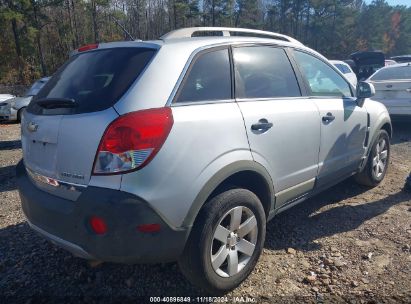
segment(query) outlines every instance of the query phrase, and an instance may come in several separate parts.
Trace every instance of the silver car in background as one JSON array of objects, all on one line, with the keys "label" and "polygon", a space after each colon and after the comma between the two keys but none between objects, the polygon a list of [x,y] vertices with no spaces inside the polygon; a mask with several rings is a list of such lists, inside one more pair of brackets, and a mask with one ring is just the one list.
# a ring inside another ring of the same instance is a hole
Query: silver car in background
[{"label": "silver car in background", "polygon": [[[238,286],[253,270],[263,249],[267,222],[283,211],[353,175],[359,183],[374,187],[383,180],[389,163],[391,121],[385,106],[368,98],[375,92],[371,84],[360,82],[356,89],[326,58],[293,38],[276,33],[234,28],[188,28],[174,31],[154,41],[134,41],[97,44],[81,47],[54,75],[32,101],[24,114],[21,126],[23,157],[16,170],[16,178],[24,213],[31,227],[60,246],[83,258],[125,263],[141,263],[178,261],[182,271],[190,281],[213,294],[225,292]],[[212,32],[218,36],[194,37]]]},{"label": "silver car in background", "polygon": [[377,71],[367,79],[367,82],[372,84],[375,88],[376,92],[374,99],[384,104],[387,108],[390,115],[396,118],[407,118],[411,120],[411,63],[403,63],[389,66],[382,68]]},{"label": "silver car in background", "polygon": [[47,82],[51,77],[45,77],[36,81],[25,94],[25,95],[21,97],[17,97],[13,96],[0,104],[0,120],[7,121],[16,121],[20,122],[22,113],[29,104],[31,100],[40,90]]}]

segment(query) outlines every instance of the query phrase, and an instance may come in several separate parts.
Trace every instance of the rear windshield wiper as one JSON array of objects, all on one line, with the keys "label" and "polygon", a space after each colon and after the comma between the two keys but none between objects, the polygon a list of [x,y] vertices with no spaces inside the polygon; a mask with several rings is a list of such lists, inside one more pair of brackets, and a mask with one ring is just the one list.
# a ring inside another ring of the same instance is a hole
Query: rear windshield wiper
[{"label": "rear windshield wiper", "polygon": [[73,108],[78,107],[78,103],[73,99],[65,98],[43,98],[35,100],[35,103],[39,106],[46,109],[69,108]]}]

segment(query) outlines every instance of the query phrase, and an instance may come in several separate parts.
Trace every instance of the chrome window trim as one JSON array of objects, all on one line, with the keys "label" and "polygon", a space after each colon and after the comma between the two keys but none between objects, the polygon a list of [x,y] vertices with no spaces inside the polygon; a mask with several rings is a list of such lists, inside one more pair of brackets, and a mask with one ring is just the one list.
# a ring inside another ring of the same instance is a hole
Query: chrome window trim
[{"label": "chrome window trim", "polygon": [[263,101],[288,100],[296,100],[305,99],[309,99],[309,97],[305,96],[298,96],[294,97],[277,97],[259,98],[237,98],[236,101],[239,102],[254,102]]},{"label": "chrome window trim", "polygon": [[227,103],[231,103],[237,101],[234,99],[226,99],[222,100],[209,100],[199,101],[181,102],[176,102],[171,104],[170,106],[173,107],[178,107],[194,105],[203,105],[210,104]]}]

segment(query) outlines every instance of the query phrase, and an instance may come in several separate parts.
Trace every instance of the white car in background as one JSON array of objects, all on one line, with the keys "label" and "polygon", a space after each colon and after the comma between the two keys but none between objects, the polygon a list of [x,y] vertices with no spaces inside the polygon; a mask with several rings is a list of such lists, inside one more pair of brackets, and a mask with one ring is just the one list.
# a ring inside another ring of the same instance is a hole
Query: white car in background
[{"label": "white car in background", "polygon": [[356,87],[357,85],[357,77],[356,75],[348,64],[342,61],[336,60],[330,60],[331,63],[335,66],[336,66],[338,70],[342,72],[347,79]]},{"label": "white car in background", "polygon": [[20,122],[22,113],[29,104],[31,100],[40,90],[47,82],[51,77],[45,77],[36,81],[25,94],[25,95],[20,97],[16,97],[12,95],[3,102],[0,103],[0,120],[7,121],[15,121]]},{"label": "white car in background", "polygon": [[14,95],[8,94],[0,94],[0,102],[2,102],[15,97]]},{"label": "white car in background", "polygon": [[404,63],[385,67],[380,69],[368,78],[367,82],[371,83],[375,86],[376,93],[373,99],[383,103],[387,108],[390,114],[390,115],[398,117],[411,117],[411,63]]}]

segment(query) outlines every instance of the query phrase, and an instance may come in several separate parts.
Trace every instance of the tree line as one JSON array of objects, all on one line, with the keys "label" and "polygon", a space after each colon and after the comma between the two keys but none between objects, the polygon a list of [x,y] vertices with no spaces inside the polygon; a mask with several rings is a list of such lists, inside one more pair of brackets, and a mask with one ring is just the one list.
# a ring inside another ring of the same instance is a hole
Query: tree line
[{"label": "tree line", "polygon": [[375,0],[368,5],[362,0],[0,0],[0,84],[27,84],[42,76],[50,75],[68,58],[70,51],[88,43],[130,40],[130,36],[142,40],[155,39],[171,30],[183,27],[198,26],[221,26],[255,28],[287,34],[297,39],[331,59],[345,59],[353,51],[377,49],[389,55],[411,54],[411,7],[399,6],[391,6],[384,0]]}]

